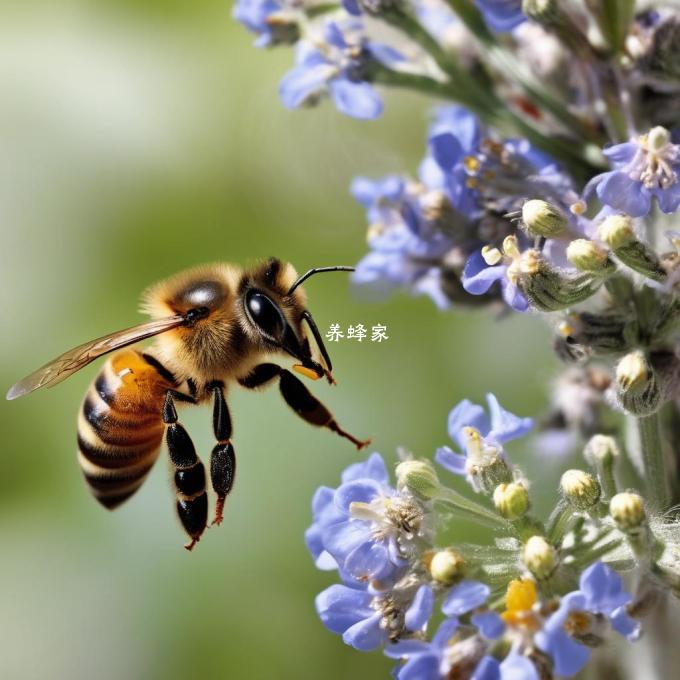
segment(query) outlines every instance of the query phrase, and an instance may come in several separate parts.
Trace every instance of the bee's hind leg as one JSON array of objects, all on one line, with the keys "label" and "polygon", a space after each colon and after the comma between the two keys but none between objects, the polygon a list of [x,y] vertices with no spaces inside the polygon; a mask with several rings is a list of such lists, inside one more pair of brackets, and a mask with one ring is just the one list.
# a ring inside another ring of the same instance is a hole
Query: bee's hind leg
[{"label": "bee's hind leg", "polygon": [[208,505],[205,480],[205,469],[197,455],[192,440],[184,428],[179,422],[173,398],[195,401],[170,389],[166,395],[163,411],[163,421],[166,425],[166,439],[170,459],[175,471],[174,479],[176,491],[176,509],[184,529],[191,539],[184,547],[191,551],[199,540],[207,524]]},{"label": "bee's hind leg", "polygon": [[213,427],[214,435],[218,443],[212,450],[210,464],[211,483],[217,497],[215,516],[211,526],[221,524],[223,517],[223,512],[225,500],[232,488],[235,476],[236,466],[235,452],[231,442],[232,430],[231,418],[224,394],[223,383],[216,381],[208,385],[208,389],[213,392]]}]

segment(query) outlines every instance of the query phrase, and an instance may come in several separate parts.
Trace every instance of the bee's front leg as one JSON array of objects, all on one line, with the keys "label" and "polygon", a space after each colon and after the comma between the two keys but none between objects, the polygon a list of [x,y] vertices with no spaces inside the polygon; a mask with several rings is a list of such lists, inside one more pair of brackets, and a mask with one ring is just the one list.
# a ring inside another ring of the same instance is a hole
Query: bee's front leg
[{"label": "bee's front leg", "polygon": [[232,489],[236,468],[236,462],[234,449],[231,443],[232,429],[231,418],[224,394],[223,383],[216,381],[208,385],[208,389],[213,392],[213,427],[214,435],[218,443],[212,450],[210,465],[211,482],[217,498],[215,517],[211,525],[218,525],[222,523],[224,505],[226,497]]},{"label": "bee's front leg", "polygon": [[192,441],[184,427],[179,423],[173,397],[188,400],[185,396],[170,389],[166,395],[163,411],[163,421],[166,425],[166,440],[171,462],[175,470],[176,506],[180,520],[191,541],[185,545],[186,550],[191,550],[199,540],[207,524],[208,504],[205,483],[205,469],[197,455]]}]

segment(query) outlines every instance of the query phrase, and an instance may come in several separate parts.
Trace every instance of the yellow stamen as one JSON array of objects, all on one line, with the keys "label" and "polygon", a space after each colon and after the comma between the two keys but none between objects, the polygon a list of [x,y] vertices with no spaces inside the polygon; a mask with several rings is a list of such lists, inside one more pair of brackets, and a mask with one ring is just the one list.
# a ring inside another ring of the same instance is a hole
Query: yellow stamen
[{"label": "yellow stamen", "polygon": [[487,264],[491,266],[498,264],[502,259],[502,253],[497,248],[493,247],[487,245],[483,247],[481,253],[482,257]]},{"label": "yellow stamen", "polygon": [[527,579],[517,579],[511,581],[508,586],[505,599],[507,612],[517,612],[530,610],[537,601],[537,593],[536,586],[533,580]]},{"label": "yellow stamen", "polygon": [[520,256],[520,252],[517,237],[513,235],[508,235],[504,240],[502,246],[503,251],[505,254],[513,259],[518,259]]},{"label": "yellow stamen", "polygon": [[463,161],[465,169],[470,173],[474,173],[478,171],[481,164],[480,163],[479,159],[474,156],[466,156]]}]

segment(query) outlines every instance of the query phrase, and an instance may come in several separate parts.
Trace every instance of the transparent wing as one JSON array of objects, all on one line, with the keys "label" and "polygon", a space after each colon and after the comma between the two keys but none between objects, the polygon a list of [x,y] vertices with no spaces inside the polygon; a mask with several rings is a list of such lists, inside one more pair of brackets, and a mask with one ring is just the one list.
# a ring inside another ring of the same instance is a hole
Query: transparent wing
[{"label": "transparent wing", "polygon": [[107,335],[74,348],[66,352],[48,363],[17,383],[8,390],[6,398],[12,400],[29,393],[42,387],[50,387],[60,382],[87,365],[98,357],[122,347],[138,342],[149,337],[157,335],[186,323],[186,318],[178,315],[145,323]]}]

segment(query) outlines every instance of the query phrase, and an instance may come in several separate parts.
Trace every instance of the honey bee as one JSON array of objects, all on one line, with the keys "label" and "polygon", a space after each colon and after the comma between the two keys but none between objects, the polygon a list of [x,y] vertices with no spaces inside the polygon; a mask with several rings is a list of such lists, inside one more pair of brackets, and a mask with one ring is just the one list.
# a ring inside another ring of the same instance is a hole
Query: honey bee
[{"label": "honey bee", "polygon": [[[370,442],[358,439],[342,429],[328,409],[313,396],[301,380],[273,360],[286,356],[298,361],[292,368],[312,381],[324,377],[334,385],[331,361],[300,285],[313,274],[332,271],[353,271],[351,267],[326,267],[313,269],[299,277],[291,264],[273,258],[245,270],[227,263],[198,267],[178,274],[149,287],[142,296],[141,310],[152,317],[151,321],[90,341],[63,354],[11,387],[6,398],[12,400],[40,388],[57,384],[102,355],[121,349],[108,359],[86,393],[78,417],[78,459],[91,493],[105,508],[112,509],[124,502],[140,487],[155,462],[165,439],[174,473],[177,513],[190,541],[184,546],[191,551],[207,527],[208,509],[205,469],[187,432],[178,419],[176,403],[198,404],[212,399],[215,444],[210,457],[210,481],[217,498],[213,524],[221,524],[225,500],[232,488],[236,469],[231,417],[224,392],[234,383],[248,389],[264,387],[277,379],[283,399],[302,419],[315,426],[324,427],[351,441],[359,450]],[[156,335],[155,344],[143,350],[124,348]],[[314,359],[306,329],[312,332],[320,357]]]}]

